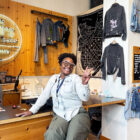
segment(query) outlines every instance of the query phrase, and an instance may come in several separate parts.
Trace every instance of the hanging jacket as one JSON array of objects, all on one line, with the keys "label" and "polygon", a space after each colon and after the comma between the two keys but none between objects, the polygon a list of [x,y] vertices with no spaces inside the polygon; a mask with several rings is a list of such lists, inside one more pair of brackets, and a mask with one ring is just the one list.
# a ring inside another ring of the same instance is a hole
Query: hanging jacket
[{"label": "hanging jacket", "polygon": [[140,118],[140,112],[137,112],[133,110],[131,110],[132,102],[132,97],[134,92],[136,88],[137,87],[133,87],[127,91],[125,104],[124,111],[124,116],[126,120],[128,120],[132,118]]},{"label": "hanging jacket", "polygon": [[53,44],[54,36],[54,25],[53,21],[49,18],[48,18],[44,20],[43,20],[42,24],[41,35],[41,44],[43,47],[47,45],[52,45]]},{"label": "hanging jacket", "polygon": [[137,112],[140,112],[140,87],[136,87],[132,97],[132,104],[131,109]]},{"label": "hanging jacket", "polygon": [[68,41],[70,33],[69,29],[69,25],[66,27],[65,25],[63,36],[63,40],[65,47],[68,47]]},{"label": "hanging jacket", "polygon": [[56,23],[55,21],[54,28],[54,40],[57,42],[64,42],[65,47],[68,47],[68,40],[70,32],[69,29],[69,25],[66,27],[64,23],[61,21],[57,21]]},{"label": "hanging jacket", "polygon": [[139,32],[140,34],[140,1],[138,0],[134,0],[132,6],[131,16],[131,20],[130,27],[131,31],[135,32]]},{"label": "hanging jacket", "polygon": [[41,35],[41,24],[38,19],[37,17],[36,27],[35,36],[34,50],[34,62],[38,62],[39,60],[39,48],[41,44],[41,37],[40,39]]},{"label": "hanging jacket", "polygon": [[101,69],[102,71],[102,77],[105,81],[106,79],[106,75],[112,75],[116,73],[114,72],[117,72],[117,76],[120,77],[121,77],[121,82],[124,86],[125,82],[125,72],[124,61],[124,57],[123,48],[117,43],[115,44],[111,44],[106,47],[103,54],[102,59],[102,65],[103,65]]},{"label": "hanging jacket", "polygon": [[126,27],[126,23],[125,12],[124,7],[118,4],[119,3],[114,3],[111,7],[106,13],[105,16],[104,25],[103,38],[106,39],[104,38],[115,37],[120,37],[121,35],[122,39],[122,40],[126,40],[127,32]]},{"label": "hanging jacket", "polygon": [[44,56],[44,63],[47,64],[48,63],[47,50],[47,45],[53,45],[54,35],[54,25],[53,21],[49,18],[48,18],[44,20],[43,20],[42,24],[41,33],[41,44],[43,48]]},{"label": "hanging jacket", "polygon": [[54,39],[57,43],[58,42],[62,41],[64,29],[63,28],[63,22],[62,21],[58,21],[54,23]]}]

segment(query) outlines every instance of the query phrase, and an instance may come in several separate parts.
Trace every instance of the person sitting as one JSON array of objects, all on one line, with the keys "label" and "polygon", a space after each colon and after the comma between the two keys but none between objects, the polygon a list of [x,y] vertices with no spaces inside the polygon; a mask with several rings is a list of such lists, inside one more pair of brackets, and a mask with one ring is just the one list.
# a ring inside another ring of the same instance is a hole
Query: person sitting
[{"label": "person sitting", "polygon": [[45,133],[45,140],[86,140],[90,131],[90,120],[89,116],[87,112],[82,106],[82,101],[87,101],[89,97],[89,93],[88,82],[90,78],[90,73],[91,73],[93,69],[87,67],[84,72],[82,78],[76,74],[72,73],[73,69],[77,62],[76,56],[74,54],[70,53],[62,53],[58,58],[58,59],[60,66],[60,74],[54,74],[49,80],[44,90],[39,97],[34,105],[27,111],[16,115],[19,116],[29,116],[38,112],[39,109],[46,103],[50,96],[52,96],[53,106],[53,118],[49,126],[49,127]]}]

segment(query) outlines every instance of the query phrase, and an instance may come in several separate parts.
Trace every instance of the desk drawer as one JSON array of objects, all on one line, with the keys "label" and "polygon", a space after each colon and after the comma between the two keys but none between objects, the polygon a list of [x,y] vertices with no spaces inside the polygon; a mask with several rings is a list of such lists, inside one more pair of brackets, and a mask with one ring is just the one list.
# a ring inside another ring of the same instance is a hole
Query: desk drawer
[{"label": "desk drawer", "polygon": [[46,117],[37,118],[29,120],[20,121],[20,122],[9,123],[1,125],[0,126],[0,140],[44,140],[44,134],[52,119],[52,116],[44,116]]}]

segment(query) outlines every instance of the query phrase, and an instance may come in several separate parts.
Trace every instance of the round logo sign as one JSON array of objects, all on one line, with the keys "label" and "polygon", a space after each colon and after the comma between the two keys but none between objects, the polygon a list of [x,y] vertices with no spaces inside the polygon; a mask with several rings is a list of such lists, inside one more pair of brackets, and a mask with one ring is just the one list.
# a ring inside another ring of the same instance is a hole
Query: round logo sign
[{"label": "round logo sign", "polygon": [[16,57],[19,52],[21,48],[22,42],[22,36],[20,31],[17,25],[13,20],[8,17],[4,15],[0,14],[0,63],[4,63],[8,62],[12,60]]}]

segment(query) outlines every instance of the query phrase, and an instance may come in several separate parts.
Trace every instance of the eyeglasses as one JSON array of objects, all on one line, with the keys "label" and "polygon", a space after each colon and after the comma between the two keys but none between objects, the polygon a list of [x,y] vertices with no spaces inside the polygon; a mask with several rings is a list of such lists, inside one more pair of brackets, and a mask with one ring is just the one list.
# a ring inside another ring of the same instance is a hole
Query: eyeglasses
[{"label": "eyeglasses", "polygon": [[62,62],[66,68],[67,67],[70,66],[70,68],[72,68],[76,65],[67,61],[62,61]]}]

